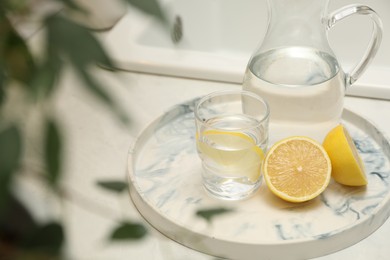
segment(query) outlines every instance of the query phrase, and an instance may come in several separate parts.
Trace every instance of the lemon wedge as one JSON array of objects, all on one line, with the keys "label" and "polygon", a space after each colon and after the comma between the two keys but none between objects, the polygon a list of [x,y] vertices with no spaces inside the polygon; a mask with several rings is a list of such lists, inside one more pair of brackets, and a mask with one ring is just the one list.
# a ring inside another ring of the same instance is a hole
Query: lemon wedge
[{"label": "lemon wedge", "polygon": [[324,140],[323,145],[329,156],[331,160],[332,166],[332,176],[335,181],[342,184],[350,186],[362,186],[367,184],[367,179],[364,170],[364,165],[357,151],[356,147],[347,130],[344,126],[340,124],[328,133]]}]

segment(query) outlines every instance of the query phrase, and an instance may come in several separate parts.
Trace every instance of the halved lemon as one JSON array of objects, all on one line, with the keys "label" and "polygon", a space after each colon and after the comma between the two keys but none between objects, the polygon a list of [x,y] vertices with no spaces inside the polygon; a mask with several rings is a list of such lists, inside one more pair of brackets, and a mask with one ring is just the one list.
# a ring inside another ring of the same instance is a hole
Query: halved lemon
[{"label": "halved lemon", "polygon": [[330,131],[324,140],[323,145],[329,156],[331,160],[332,166],[332,176],[334,180],[342,184],[352,186],[362,186],[367,184],[367,179],[364,170],[364,165],[358,153],[355,145],[348,132],[344,126],[340,124],[336,127]]},{"label": "halved lemon", "polygon": [[266,156],[263,165],[264,178],[269,189],[277,196],[284,200],[292,202],[302,202],[310,200],[316,197],[324,191],[328,185],[331,178],[331,162],[325,150],[318,142],[306,137],[293,136],[282,140],[276,143],[271,147]]},{"label": "halved lemon", "polygon": [[250,136],[240,132],[217,130],[208,130],[203,132],[201,138],[197,137],[197,146],[203,161],[207,161],[207,165],[214,168],[213,172],[219,172],[225,176],[236,177],[247,177],[249,181],[256,182],[259,178],[261,174],[261,166],[264,156],[262,149],[257,146],[255,140]]}]

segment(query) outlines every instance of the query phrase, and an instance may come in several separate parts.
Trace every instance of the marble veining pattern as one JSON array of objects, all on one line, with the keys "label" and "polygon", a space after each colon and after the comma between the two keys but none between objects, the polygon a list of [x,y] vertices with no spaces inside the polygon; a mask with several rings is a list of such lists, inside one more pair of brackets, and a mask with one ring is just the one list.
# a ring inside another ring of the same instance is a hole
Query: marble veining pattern
[{"label": "marble veining pattern", "polygon": [[[300,204],[294,204],[282,201],[271,194],[264,182],[254,197],[238,202],[226,202],[210,197],[204,190],[201,184],[201,164],[196,152],[195,139],[195,130],[193,110],[196,99],[192,101],[176,106],[158,119],[149,128],[149,133],[141,144],[137,145],[130,156],[134,156],[133,168],[129,173],[134,186],[144,202],[154,210],[157,218],[161,216],[192,232],[219,240],[262,245],[301,241],[326,240],[335,236],[361,229],[366,231],[372,224],[373,230],[359,233],[363,236],[367,236],[386,220],[389,214],[389,177],[390,173],[389,156],[390,152],[388,140],[371,124],[358,116],[348,111],[343,115],[344,123],[348,129],[364,162],[369,183],[366,187],[348,187],[332,182],[324,193],[314,200]],[[232,212],[221,216],[208,223],[195,215],[196,210],[221,206],[233,209]],[[354,237],[346,246],[363,238]]]}]

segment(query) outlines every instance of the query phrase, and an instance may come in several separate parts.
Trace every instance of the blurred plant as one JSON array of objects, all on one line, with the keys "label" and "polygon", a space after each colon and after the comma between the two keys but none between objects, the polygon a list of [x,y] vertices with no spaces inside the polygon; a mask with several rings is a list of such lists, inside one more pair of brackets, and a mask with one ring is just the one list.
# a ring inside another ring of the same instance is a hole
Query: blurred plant
[{"label": "blurred plant", "polygon": [[[124,124],[129,124],[128,116],[93,76],[90,71],[91,66],[98,64],[112,69],[114,65],[100,43],[91,31],[75,21],[70,19],[57,9],[43,16],[41,22],[45,31],[45,36],[42,51],[39,55],[33,54],[24,38],[19,33],[12,22],[12,16],[28,16],[32,5],[42,3],[38,0],[0,0],[0,259],[62,259],[62,247],[66,239],[62,222],[56,219],[41,224],[17,196],[16,179],[20,175],[29,174],[39,178],[50,189],[52,194],[60,200],[67,195],[66,188],[61,185],[63,151],[66,144],[60,118],[56,114],[52,100],[58,88],[58,81],[66,66],[71,66],[84,83],[79,87],[84,87],[108,108],[118,120]],[[42,169],[38,173],[23,164],[23,157],[26,152],[26,135],[29,131],[23,121],[29,116],[30,110],[38,110],[42,117],[38,117],[43,128],[42,135],[38,141],[42,149]],[[112,240],[131,240],[143,238],[147,233],[146,228],[141,224],[126,220],[117,220],[117,225],[108,236]],[[121,0],[161,21],[169,31],[168,21],[157,0]],[[118,194],[127,190],[127,183],[121,180],[106,180],[96,182],[99,187]],[[210,223],[214,217],[233,211],[225,208],[198,209],[196,215]],[[77,12],[88,14],[85,10],[77,4],[77,0],[47,0]],[[174,43],[180,42],[183,33],[181,17],[177,16],[170,35]],[[12,104],[12,98],[15,91],[22,96],[21,109]]]},{"label": "blurred plant", "polygon": [[[58,220],[43,224],[34,219],[32,214],[17,197],[14,189],[16,176],[21,174],[22,160],[26,147],[24,142],[26,131],[23,121],[23,113],[31,108],[38,109],[42,114],[41,122],[44,127],[43,135],[40,141],[43,153],[42,162],[44,166],[43,173],[38,175],[59,199],[65,194],[62,189],[60,181],[62,174],[62,154],[65,143],[59,118],[56,114],[51,101],[58,87],[58,81],[64,69],[68,64],[72,66],[89,92],[106,105],[119,121],[125,124],[129,124],[128,116],[115,102],[90,72],[90,67],[99,64],[108,67],[114,67],[112,62],[102,46],[91,31],[68,18],[60,12],[51,12],[44,16],[41,22],[45,31],[44,47],[40,55],[33,55],[25,39],[18,32],[11,21],[12,16],[24,16],[29,14],[31,5],[41,3],[30,0],[0,0],[0,7],[0,259],[54,259],[61,258],[61,250],[65,237],[62,223]],[[116,226],[111,235],[111,239],[141,239],[146,233],[146,229],[142,225],[125,221]],[[122,0],[144,12],[151,15],[167,24],[167,20],[157,0]],[[15,108],[12,104],[8,104],[15,89],[28,98],[23,99],[24,110],[20,113],[10,113],[8,107]],[[123,181],[104,181],[97,183],[103,188],[121,193],[127,186]],[[76,12],[88,12],[80,7],[75,0],[50,0]]]}]

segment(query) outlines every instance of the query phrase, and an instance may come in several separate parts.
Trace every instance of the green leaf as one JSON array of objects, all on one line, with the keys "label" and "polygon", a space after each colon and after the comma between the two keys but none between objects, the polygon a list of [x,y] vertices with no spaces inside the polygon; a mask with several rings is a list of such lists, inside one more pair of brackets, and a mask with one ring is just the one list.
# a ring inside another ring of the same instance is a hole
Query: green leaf
[{"label": "green leaf", "polygon": [[0,195],[2,190],[6,188],[13,172],[19,166],[19,162],[21,157],[22,147],[22,141],[20,131],[15,124],[8,127],[0,131]]},{"label": "green leaf", "polygon": [[85,85],[99,100],[106,104],[122,123],[127,124],[129,123],[129,119],[126,113],[115,104],[109,94],[105,91],[88,71],[89,65],[97,63],[107,67],[113,67],[113,64],[98,41],[89,30],[59,15],[53,15],[46,20],[48,29],[48,44],[52,49],[53,55],[63,54],[70,60],[74,67],[86,84]]},{"label": "green leaf", "polygon": [[112,233],[110,238],[113,240],[137,240],[143,238],[147,233],[147,231],[144,226],[140,224],[134,223],[124,222],[126,223],[121,223],[119,226],[114,229]]},{"label": "green leaf", "polygon": [[110,107],[114,106],[114,103],[110,96],[89,73],[86,69],[82,68],[79,68],[78,72],[86,84],[85,86],[101,101],[105,103],[106,103],[106,105]]},{"label": "green leaf", "polygon": [[48,252],[54,254],[59,254],[62,246],[65,239],[62,225],[60,223],[52,222],[39,227],[25,240],[23,244],[23,248],[33,251]]},{"label": "green leaf", "polygon": [[6,96],[4,89],[4,86],[1,81],[1,74],[0,76],[0,109],[1,111],[1,106],[5,100]]},{"label": "green leaf", "polygon": [[56,14],[48,17],[45,21],[47,25],[47,37],[48,45],[59,53],[64,55],[69,58],[69,59],[77,69],[85,67],[90,64],[98,63],[108,67],[113,67],[111,60],[100,43],[88,29],[60,15]]},{"label": "green leaf", "polygon": [[234,210],[230,209],[221,207],[219,208],[206,209],[198,210],[196,213],[196,215],[206,220],[206,221],[211,222],[214,217],[219,216],[223,214],[229,213],[233,211]]},{"label": "green leaf", "polygon": [[120,181],[98,181],[97,184],[101,187],[108,190],[120,193],[126,189],[127,189],[128,186],[126,182]]},{"label": "green leaf", "polygon": [[79,68],[77,72],[78,72],[86,84],[85,86],[101,101],[107,105],[120,121],[126,125],[130,121],[126,113],[119,108],[113,101],[111,97],[99,84],[89,73],[86,69],[82,68]]},{"label": "green leaf", "polygon": [[2,239],[9,240],[8,243],[19,243],[33,232],[37,228],[37,224],[31,214],[25,206],[10,192],[8,198],[5,208],[0,209],[0,242]]},{"label": "green leaf", "polygon": [[39,101],[49,97],[53,92],[53,91],[57,86],[57,82],[61,72],[62,68],[62,62],[57,55],[53,54],[51,56],[49,52],[49,57],[47,61],[45,61],[42,65],[38,67],[36,72],[31,83],[31,92],[33,99]]},{"label": "green leaf", "polygon": [[56,0],[60,2],[61,2],[69,8],[75,10],[85,12],[85,10],[81,7],[73,0]]},{"label": "green leaf", "polygon": [[129,119],[126,113],[115,104],[109,94],[105,91],[88,71],[89,65],[97,63],[107,67],[112,67],[114,66],[97,39],[93,35],[92,33],[85,28],[59,15],[53,15],[46,19],[47,27],[48,29],[47,40],[53,56],[62,54],[69,59],[74,67],[86,84],[84,86],[102,102],[106,104],[122,123],[127,124],[129,123]]},{"label": "green leaf", "polygon": [[167,19],[165,14],[162,9],[157,0],[123,0],[125,1],[142,11],[146,13],[154,16],[165,23],[167,22]]},{"label": "green leaf", "polygon": [[[0,61],[0,110],[1,112],[1,107],[4,102],[5,102],[6,94],[5,90],[6,86],[7,77],[6,70],[4,66],[4,63]],[[0,33],[0,38],[1,36],[1,31]]]},{"label": "green leaf", "polygon": [[25,14],[28,10],[27,1],[25,0],[2,0],[2,2],[4,3],[0,4],[0,9],[3,9],[3,7],[5,11],[8,11],[13,13],[17,12]]},{"label": "green leaf", "polygon": [[0,63],[0,67],[3,70],[2,75],[4,72],[11,78],[16,79],[28,85],[34,74],[35,70],[35,65],[34,60],[30,51],[25,42],[13,27],[7,17],[0,14]]},{"label": "green leaf", "polygon": [[54,187],[56,186],[61,173],[62,145],[61,134],[56,122],[50,118],[46,118],[45,145],[45,162],[47,167],[48,173],[49,183]]}]

